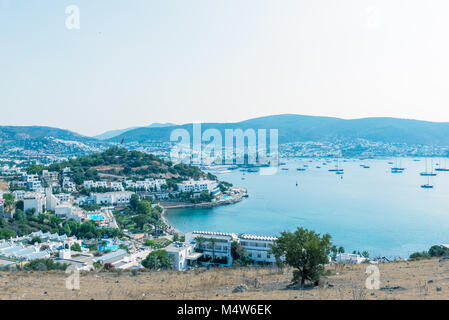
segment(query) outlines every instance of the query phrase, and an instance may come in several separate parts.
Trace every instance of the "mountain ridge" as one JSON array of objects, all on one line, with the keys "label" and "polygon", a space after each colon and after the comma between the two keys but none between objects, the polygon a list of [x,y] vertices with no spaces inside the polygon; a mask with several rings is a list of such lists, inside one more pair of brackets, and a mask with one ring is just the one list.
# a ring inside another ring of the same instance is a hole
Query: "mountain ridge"
[{"label": "mountain ridge", "polygon": [[[291,114],[280,114],[282,115],[265,116],[232,123],[202,123],[202,130],[217,129],[224,135],[224,129],[279,129],[279,143],[310,141],[328,141],[342,139],[363,139],[380,142],[391,143],[424,144],[449,145],[449,122],[436,122],[388,117],[375,117],[369,118],[347,119],[332,117],[310,116]],[[170,127],[158,128],[138,128],[127,132],[119,136],[105,140],[114,143],[124,138],[126,142],[132,142],[143,143],[151,141],[169,141],[171,131],[175,129],[185,129],[192,135],[192,124],[184,124]]]}]

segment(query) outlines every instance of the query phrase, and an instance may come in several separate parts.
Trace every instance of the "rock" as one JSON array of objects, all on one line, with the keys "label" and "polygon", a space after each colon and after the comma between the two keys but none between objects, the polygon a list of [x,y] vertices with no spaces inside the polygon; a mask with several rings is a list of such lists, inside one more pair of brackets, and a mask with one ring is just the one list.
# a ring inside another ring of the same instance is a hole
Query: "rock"
[{"label": "rock", "polygon": [[238,293],[245,292],[249,289],[248,288],[245,284],[241,284],[243,285],[240,285],[233,289],[235,290],[231,291],[234,293]]}]

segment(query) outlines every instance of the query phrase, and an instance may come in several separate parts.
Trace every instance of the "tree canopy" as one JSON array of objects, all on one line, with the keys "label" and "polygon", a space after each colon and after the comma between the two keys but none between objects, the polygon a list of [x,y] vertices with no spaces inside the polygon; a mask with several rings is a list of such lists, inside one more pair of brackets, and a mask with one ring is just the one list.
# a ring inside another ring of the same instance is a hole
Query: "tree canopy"
[{"label": "tree canopy", "polygon": [[324,270],[324,265],[329,262],[329,256],[332,246],[330,234],[325,234],[321,236],[314,231],[299,227],[295,232],[282,232],[280,237],[276,240],[272,246],[271,252],[275,255],[277,263],[280,267],[286,264],[294,268],[292,283],[304,285],[306,280],[310,281],[317,284]]}]

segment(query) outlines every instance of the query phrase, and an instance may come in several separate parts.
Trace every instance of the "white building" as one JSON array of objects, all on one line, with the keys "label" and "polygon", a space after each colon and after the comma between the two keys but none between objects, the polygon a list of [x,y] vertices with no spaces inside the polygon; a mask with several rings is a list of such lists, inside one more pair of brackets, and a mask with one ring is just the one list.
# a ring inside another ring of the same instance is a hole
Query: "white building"
[{"label": "white building", "polygon": [[13,193],[15,201],[23,201],[26,193],[26,191],[22,190],[15,190],[17,191],[13,191]]},{"label": "white building", "polygon": [[115,206],[120,205],[125,205],[129,203],[133,192],[125,191],[121,191],[123,192],[117,192],[97,193],[93,193],[90,195],[90,199],[94,204],[101,205],[111,205]]},{"label": "white building", "polygon": [[61,203],[56,206],[55,211],[55,215],[59,217],[69,219],[73,219],[77,221],[78,222],[82,222],[84,217],[83,210],[78,207],[76,207],[69,203]]},{"label": "white building", "polygon": [[365,261],[367,259],[357,254],[342,253],[338,253],[336,257],[336,261],[337,263],[348,264],[359,264]]},{"label": "white building", "polygon": [[54,195],[60,203],[65,202],[71,202],[73,200],[72,196],[68,193],[59,193]]},{"label": "white building", "polygon": [[217,181],[209,180],[187,180],[177,184],[179,192],[205,192],[203,191],[212,192],[218,185]]},{"label": "white building", "polygon": [[165,249],[167,253],[173,257],[173,269],[178,271],[185,270],[189,267],[192,267],[197,265],[196,263],[197,259],[203,255],[203,253],[195,252],[195,244],[188,243],[174,242],[169,246]]},{"label": "white building", "polygon": [[248,257],[253,260],[255,265],[264,265],[268,264],[273,266],[276,262],[275,256],[268,252],[271,250],[271,246],[277,238],[275,237],[269,237],[243,234],[239,236],[239,238],[241,247],[244,248]]},{"label": "white building", "polygon": [[88,180],[83,182],[83,187],[87,189],[97,188],[97,183],[92,180]]},{"label": "white building", "polygon": [[[196,243],[198,249],[201,250],[204,256],[214,257],[219,259],[223,259],[226,261],[222,264],[228,266],[232,265],[233,260],[231,252],[232,243],[239,240],[237,235],[233,233],[210,232],[204,231],[194,231],[186,234],[185,237],[186,243]],[[198,239],[203,239],[202,243],[199,243]],[[212,242],[211,239],[215,239]]]},{"label": "white building", "polygon": [[166,179],[151,179],[149,178],[142,181],[138,181],[134,182],[131,180],[127,180],[124,182],[127,189],[131,188],[132,189],[148,191],[160,191],[162,186],[167,184],[166,183]]},{"label": "white building", "polygon": [[109,188],[115,191],[124,191],[124,188],[121,182],[110,182],[108,188]]},{"label": "white building", "polygon": [[63,180],[63,186],[62,184],[63,189],[65,189],[71,192],[71,191],[75,191],[76,187],[74,181],[73,183],[69,177],[64,177]]},{"label": "white building", "polygon": [[42,172],[42,176],[44,180],[48,182],[57,181],[58,179],[58,172],[54,171],[43,170]]},{"label": "white building", "polygon": [[22,181],[25,182],[25,187],[26,185],[27,190],[34,191],[40,191],[40,190],[42,187],[41,182],[38,175],[30,175],[26,174],[22,176]]},{"label": "white building", "polygon": [[24,206],[24,212],[25,212],[30,209],[34,209],[35,211],[35,215],[38,215],[43,213],[45,208],[46,200],[44,195],[40,193],[26,193],[23,200]]},{"label": "white building", "polygon": [[59,199],[54,195],[53,196],[51,188],[46,188],[45,190],[46,206],[46,210],[55,211],[56,206],[60,203]]}]

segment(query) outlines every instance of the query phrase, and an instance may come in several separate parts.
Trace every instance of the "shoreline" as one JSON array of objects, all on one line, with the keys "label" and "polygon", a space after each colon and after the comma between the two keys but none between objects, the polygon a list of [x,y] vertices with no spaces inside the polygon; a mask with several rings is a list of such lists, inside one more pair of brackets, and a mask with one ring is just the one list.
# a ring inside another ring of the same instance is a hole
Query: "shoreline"
[{"label": "shoreline", "polygon": [[227,199],[222,199],[212,202],[201,203],[195,204],[191,203],[181,202],[160,201],[158,204],[162,209],[161,218],[166,225],[167,225],[169,229],[169,233],[173,232],[181,235],[185,234],[171,224],[166,216],[169,210],[172,209],[195,208],[200,209],[211,208],[223,205],[227,205],[237,203],[243,200],[243,198],[247,197],[247,190],[243,188],[233,188],[234,193],[232,197]]}]

